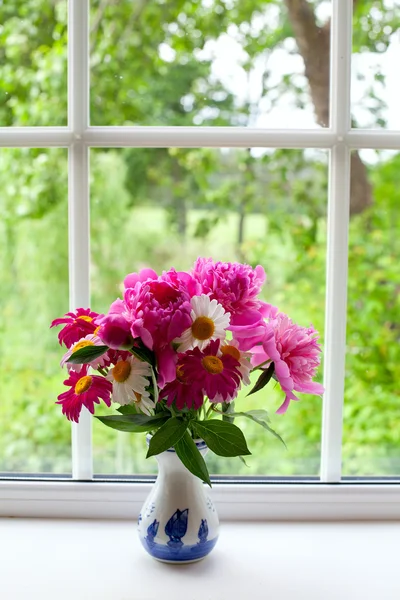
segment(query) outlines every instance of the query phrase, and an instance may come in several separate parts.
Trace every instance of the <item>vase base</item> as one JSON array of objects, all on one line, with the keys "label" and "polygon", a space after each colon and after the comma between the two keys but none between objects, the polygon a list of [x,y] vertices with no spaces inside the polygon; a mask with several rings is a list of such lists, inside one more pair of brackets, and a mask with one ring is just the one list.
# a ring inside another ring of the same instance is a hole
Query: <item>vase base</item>
[{"label": "vase base", "polygon": [[214,547],[218,538],[218,536],[213,539],[204,542],[191,545],[182,545],[178,547],[172,547],[167,544],[160,544],[146,538],[141,538],[141,543],[150,555],[157,560],[172,564],[186,564],[196,562],[206,557]]},{"label": "vase base", "polygon": [[194,559],[177,561],[173,560],[163,559],[152,556],[156,561],[168,564],[181,565],[183,565],[195,563],[205,559],[208,555],[207,555]]}]

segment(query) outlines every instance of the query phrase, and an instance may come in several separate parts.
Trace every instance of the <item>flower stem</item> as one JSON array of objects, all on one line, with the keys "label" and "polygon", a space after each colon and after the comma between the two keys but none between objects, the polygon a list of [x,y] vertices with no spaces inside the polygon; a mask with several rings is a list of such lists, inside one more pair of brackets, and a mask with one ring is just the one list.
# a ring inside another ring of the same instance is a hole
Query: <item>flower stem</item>
[{"label": "flower stem", "polygon": [[265,361],[256,366],[250,370],[251,373],[267,364],[271,362],[271,359],[269,359]]}]

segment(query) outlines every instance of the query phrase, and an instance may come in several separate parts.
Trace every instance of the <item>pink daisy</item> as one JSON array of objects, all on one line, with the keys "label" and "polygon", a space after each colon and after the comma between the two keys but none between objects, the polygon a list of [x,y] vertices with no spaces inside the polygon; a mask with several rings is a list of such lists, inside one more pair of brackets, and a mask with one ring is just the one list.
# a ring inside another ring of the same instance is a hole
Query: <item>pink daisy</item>
[{"label": "pink daisy", "polygon": [[65,324],[58,335],[60,346],[63,342],[67,348],[69,348],[83,337],[94,332],[97,326],[95,320],[99,315],[89,309],[79,308],[74,312],[69,312],[64,315],[64,317],[53,320],[51,324],[51,328],[58,325]]},{"label": "pink daisy", "polygon": [[185,407],[197,409],[201,407],[204,399],[203,397],[202,386],[201,382],[190,382],[185,376],[183,365],[178,364],[176,368],[176,379],[166,385],[160,393],[160,399],[165,398],[167,399],[167,405],[171,406],[175,400],[175,405],[178,410],[184,409]]},{"label": "pink daisy", "polygon": [[276,412],[280,414],[285,413],[291,400],[296,401],[300,399],[293,393],[294,391],[318,395],[323,394],[324,388],[321,384],[312,381],[319,366],[321,349],[317,341],[319,336],[317,331],[311,326],[307,328],[294,324],[287,315],[280,313],[267,324],[261,352],[256,347],[252,361],[254,365],[264,362],[274,362],[274,375],[285,394],[285,400]]},{"label": "pink daisy", "polygon": [[251,352],[245,352],[240,350],[239,342],[236,340],[230,340],[220,345],[219,351],[223,355],[229,354],[232,356],[240,363],[239,370],[243,382],[246,386],[251,383],[250,378],[250,373],[252,366],[250,360],[252,355]]},{"label": "pink daisy", "polygon": [[59,395],[56,403],[62,405],[62,413],[65,414],[68,420],[77,422],[83,405],[94,415],[94,403],[99,404],[102,399],[108,407],[112,404],[110,397],[112,390],[112,383],[108,381],[103,377],[94,375],[88,375],[86,369],[78,373],[71,371],[68,379],[64,381],[64,385],[71,386],[69,390]]},{"label": "pink daisy", "polygon": [[241,382],[240,362],[230,354],[227,353],[219,355],[220,340],[214,340],[202,351],[197,347],[183,355],[179,357],[179,363],[187,380],[202,385],[203,391],[212,402],[231,401],[236,395]]}]

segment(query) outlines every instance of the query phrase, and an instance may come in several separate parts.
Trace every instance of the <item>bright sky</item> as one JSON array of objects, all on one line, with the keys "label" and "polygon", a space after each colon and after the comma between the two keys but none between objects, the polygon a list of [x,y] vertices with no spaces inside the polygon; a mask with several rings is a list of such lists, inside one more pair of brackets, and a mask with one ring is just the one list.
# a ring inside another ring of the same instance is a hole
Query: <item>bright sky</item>
[{"label": "bright sky", "polygon": [[[254,18],[251,25],[243,22],[239,28],[234,24],[215,41],[208,41],[203,50],[197,52],[197,58],[212,60],[212,76],[234,95],[239,106],[248,101],[254,106],[252,117],[242,124],[247,125],[272,128],[317,128],[314,115],[314,110],[307,91],[304,108],[295,107],[295,96],[289,93],[283,94],[277,89],[272,89],[265,98],[260,99],[262,77],[267,69],[269,73],[268,84],[270,88],[279,84],[285,74],[289,75],[294,83],[301,89],[308,90],[308,84],[303,74],[304,64],[293,39],[287,39],[284,46],[270,54],[267,58],[261,57],[251,72],[247,74],[243,66],[247,57],[240,41],[242,34],[247,34],[252,28],[256,34],[266,28],[273,30],[278,25],[279,9],[276,5],[271,5],[265,14],[260,14]],[[369,91],[372,87],[375,94],[386,105],[381,113],[387,123],[387,129],[400,130],[399,98],[400,94],[399,62],[400,58],[400,30],[391,36],[388,50],[380,54],[365,52],[353,55],[352,68],[351,111],[359,127],[376,127],[376,117],[367,109],[374,102],[369,96]],[[330,17],[331,2],[327,0],[319,5],[317,11],[317,20],[323,24]],[[166,44],[160,46],[160,55],[166,60],[173,60],[175,52]],[[370,162],[376,162],[376,153],[372,151],[363,151],[363,157]],[[389,9],[397,5],[400,0],[383,0]],[[376,73],[381,73],[385,79],[384,85],[375,80]],[[374,18],[379,18],[379,14],[374,14]],[[201,124],[202,118],[196,124]]]},{"label": "bright sky", "polygon": [[[399,107],[400,85],[399,71],[400,49],[400,31],[391,36],[390,46],[386,52],[381,54],[363,52],[353,55],[352,68],[352,113],[360,127],[370,127],[374,119],[367,107],[369,100],[367,96],[369,87],[373,86],[376,94],[380,96],[387,106],[383,113],[389,129],[400,129],[400,114]],[[266,64],[258,64],[249,78],[241,64],[247,56],[235,37],[223,34],[218,41],[207,45],[204,53],[214,57],[212,75],[236,96],[239,103],[249,99],[257,104],[260,94],[260,80]],[[303,110],[293,106],[293,97],[284,94],[273,107],[268,99],[264,99],[259,106],[259,115],[252,125],[279,128],[314,128],[319,126],[315,122],[313,108],[310,101]],[[275,51],[268,60],[267,67],[270,72],[269,85],[278,84],[284,74],[290,74],[301,86],[308,86],[303,75],[304,65],[300,54],[291,54],[295,47],[293,40],[287,40],[286,48]],[[375,73],[382,73],[385,78],[385,86],[374,81]],[[361,74],[365,80],[358,79]]]}]

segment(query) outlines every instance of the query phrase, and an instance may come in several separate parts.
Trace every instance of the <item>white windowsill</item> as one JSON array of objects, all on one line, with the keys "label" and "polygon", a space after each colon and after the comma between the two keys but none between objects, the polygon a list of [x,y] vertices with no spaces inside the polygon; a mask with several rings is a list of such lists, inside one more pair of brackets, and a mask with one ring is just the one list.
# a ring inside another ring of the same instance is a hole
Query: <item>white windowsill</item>
[{"label": "white windowsill", "polygon": [[29,519],[0,519],[0,590],[2,600],[140,600],[284,600],[288,599],[321,600],[397,600],[400,596],[400,580],[398,576],[398,542],[400,535],[400,523],[368,522],[305,523],[227,522],[222,523],[220,538],[214,551],[203,561],[194,564],[177,566],[160,563],[152,559],[142,548],[136,534],[136,523],[132,521]]},{"label": "white windowsill", "polygon": [[[332,484],[312,483],[255,485],[220,484],[216,483],[210,492],[221,520],[228,521],[302,520],[306,521],[323,520],[400,520],[400,485],[396,483],[352,483]],[[107,519],[136,519],[151,488],[152,483],[131,483],[31,481],[12,481],[2,480],[0,484],[0,517]]]}]

